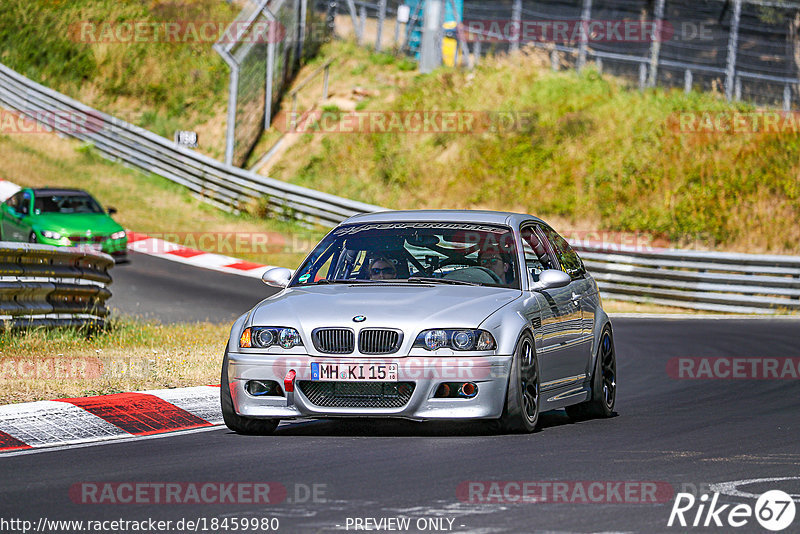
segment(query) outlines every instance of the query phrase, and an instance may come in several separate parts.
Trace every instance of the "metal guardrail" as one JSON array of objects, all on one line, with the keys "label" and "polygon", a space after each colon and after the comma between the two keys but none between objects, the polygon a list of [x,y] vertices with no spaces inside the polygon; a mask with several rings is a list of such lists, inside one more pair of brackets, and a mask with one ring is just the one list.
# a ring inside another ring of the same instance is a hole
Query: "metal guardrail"
[{"label": "metal guardrail", "polygon": [[106,254],[78,247],[56,247],[47,245],[0,242],[0,326],[15,328],[31,326],[81,326],[102,327],[109,312],[105,304],[111,293],[107,287],[112,281],[108,271],[115,263],[113,258]]},{"label": "metal guardrail", "polygon": [[96,149],[109,158],[121,161],[134,167],[163,177],[186,187],[204,200],[230,211],[244,210],[249,203],[265,198],[271,212],[307,223],[334,226],[344,219],[356,214],[383,210],[384,208],[331,195],[262,176],[250,171],[225,164],[187,148],[178,146],[170,140],[89,107],[66,96],[41,85],[0,64],[0,104],[24,114],[34,120],[59,114],[57,120],[50,121],[55,131],[93,144]]},{"label": "metal guardrail", "polygon": [[586,266],[598,283],[602,296],[606,298],[720,312],[760,314],[770,314],[800,310],[800,256],[762,255],[664,249],[640,250],[631,247],[602,245],[576,244],[575,248],[580,254]]}]

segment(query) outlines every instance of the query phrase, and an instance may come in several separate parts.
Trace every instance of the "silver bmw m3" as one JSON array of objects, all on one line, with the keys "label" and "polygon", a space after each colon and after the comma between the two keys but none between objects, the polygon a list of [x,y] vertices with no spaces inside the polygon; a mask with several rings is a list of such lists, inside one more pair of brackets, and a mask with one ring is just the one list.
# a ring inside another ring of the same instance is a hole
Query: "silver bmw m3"
[{"label": "silver bmw m3", "polygon": [[350,417],[389,417],[423,420],[478,419],[496,421],[505,432],[530,432],[536,429],[540,412],[562,408],[573,418],[610,417],[615,406],[616,364],[611,322],[603,310],[596,283],[569,244],[544,221],[529,215],[499,212],[442,210],[381,212],[351,217],[329,233],[295,272],[278,267],[263,274],[264,283],[283,289],[237,319],[232,328],[223,362],[221,378],[221,406],[226,425],[237,433],[271,433],[281,419]]}]

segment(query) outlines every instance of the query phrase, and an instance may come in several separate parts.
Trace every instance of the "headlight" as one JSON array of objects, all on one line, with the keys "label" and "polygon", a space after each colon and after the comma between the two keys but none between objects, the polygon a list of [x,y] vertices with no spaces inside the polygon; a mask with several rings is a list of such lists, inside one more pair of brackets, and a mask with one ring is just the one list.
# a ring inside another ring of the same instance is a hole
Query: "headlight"
[{"label": "headlight", "polygon": [[241,334],[239,344],[241,348],[265,348],[275,345],[279,345],[285,349],[289,349],[303,344],[298,331],[294,328],[274,327],[247,327]]},{"label": "headlight", "polygon": [[112,239],[121,239],[125,237],[127,233],[123,230],[121,230],[110,235],[111,240]]},{"label": "headlight", "polygon": [[413,346],[423,348],[427,350],[436,350],[440,348],[450,348],[457,351],[481,351],[494,350],[496,347],[496,343],[492,335],[488,331],[473,329],[434,329],[421,332],[417,337]]},{"label": "headlight", "polygon": [[59,240],[63,237],[60,233],[47,230],[43,230],[41,233],[43,237],[50,239]]}]

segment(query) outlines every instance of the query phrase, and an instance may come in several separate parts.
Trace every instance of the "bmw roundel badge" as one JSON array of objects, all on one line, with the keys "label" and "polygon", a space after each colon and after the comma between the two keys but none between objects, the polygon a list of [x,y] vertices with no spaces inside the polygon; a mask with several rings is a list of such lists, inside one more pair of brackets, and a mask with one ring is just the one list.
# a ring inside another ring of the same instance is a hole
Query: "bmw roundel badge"
[{"label": "bmw roundel badge", "polygon": [[353,321],[356,322],[363,322],[366,320],[366,316],[362,315],[358,315],[354,317],[353,316]]}]

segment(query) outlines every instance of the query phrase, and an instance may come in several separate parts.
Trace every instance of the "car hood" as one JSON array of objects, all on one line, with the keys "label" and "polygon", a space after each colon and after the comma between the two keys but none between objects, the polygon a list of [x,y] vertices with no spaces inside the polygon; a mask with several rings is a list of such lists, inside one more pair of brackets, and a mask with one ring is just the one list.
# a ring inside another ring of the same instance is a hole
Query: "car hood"
[{"label": "car hood", "polygon": [[[315,327],[340,326],[353,328],[378,327],[401,328],[407,337],[427,328],[476,328],[490,315],[503,306],[520,297],[522,293],[518,290],[480,286],[460,286],[435,284],[420,286],[399,283],[393,284],[337,285],[289,288],[263,301],[254,309],[249,321],[250,325],[300,327],[305,338]],[[357,323],[352,319],[357,316],[366,316],[365,321]]]},{"label": "car hood", "polygon": [[44,213],[34,216],[33,220],[35,225],[39,228],[55,231],[63,235],[85,235],[87,230],[90,230],[92,235],[107,235],[122,230],[122,227],[109,216],[103,213],[95,214],[73,214],[51,213]]}]

